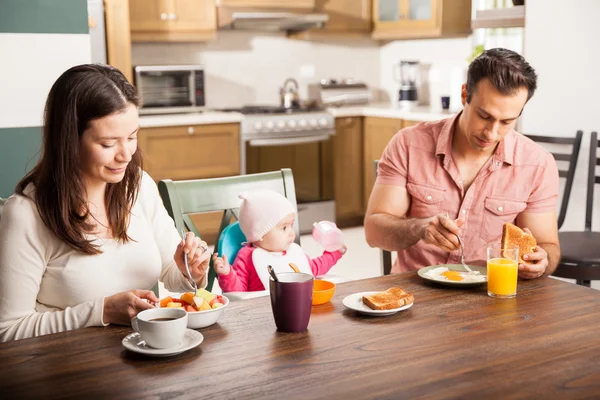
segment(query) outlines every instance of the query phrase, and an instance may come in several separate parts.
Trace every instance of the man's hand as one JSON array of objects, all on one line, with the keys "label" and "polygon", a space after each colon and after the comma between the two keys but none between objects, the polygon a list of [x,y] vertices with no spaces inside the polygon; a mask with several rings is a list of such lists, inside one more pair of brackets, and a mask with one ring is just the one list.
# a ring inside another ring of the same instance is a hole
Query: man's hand
[{"label": "man's hand", "polygon": [[464,224],[464,220],[461,218],[454,220],[450,219],[446,213],[443,214],[439,214],[432,218],[425,229],[422,239],[425,243],[434,245],[445,251],[450,252],[457,250],[460,246],[457,236],[460,234],[460,227]]},{"label": "man's hand", "polygon": [[[524,279],[532,279],[541,277],[545,272],[548,266],[548,255],[546,251],[542,248],[540,246],[536,246],[534,253],[526,253],[522,255],[523,260],[527,263],[520,263],[518,267],[519,267],[519,276]],[[524,232],[531,234],[531,231],[527,228],[523,228]]]}]

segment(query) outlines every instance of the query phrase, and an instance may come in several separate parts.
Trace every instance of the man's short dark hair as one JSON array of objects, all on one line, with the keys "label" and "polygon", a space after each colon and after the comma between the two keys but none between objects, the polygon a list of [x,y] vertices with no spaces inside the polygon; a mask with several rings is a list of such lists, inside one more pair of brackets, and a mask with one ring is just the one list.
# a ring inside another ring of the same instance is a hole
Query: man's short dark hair
[{"label": "man's short dark hair", "polygon": [[473,61],[468,68],[467,81],[467,102],[470,102],[479,82],[483,79],[487,78],[494,87],[501,93],[505,95],[512,95],[520,88],[525,87],[528,91],[527,101],[532,97],[537,87],[537,75],[535,71],[526,60],[522,56],[515,52],[507,49],[499,48],[493,48],[485,51]]}]

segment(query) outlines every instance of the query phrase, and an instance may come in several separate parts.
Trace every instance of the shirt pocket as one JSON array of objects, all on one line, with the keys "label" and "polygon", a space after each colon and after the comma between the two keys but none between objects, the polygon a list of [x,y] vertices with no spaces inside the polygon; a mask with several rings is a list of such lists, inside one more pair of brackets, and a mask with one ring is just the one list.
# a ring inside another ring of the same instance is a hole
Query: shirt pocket
[{"label": "shirt pocket", "polygon": [[526,201],[519,201],[488,197],[485,199],[482,223],[480,234],[482,238],[488,242],[501,240],[502,232],[504,223],[513,223],[519,213],[526,209]]},{"label": "shirt pocket", "polygon": [[425,185],[413,183],[407,183],[406,186],[407,190],[411,197],[410,217],[425,218],[435,216],[441,212],[445,193],[445,189],[440,189]]}]

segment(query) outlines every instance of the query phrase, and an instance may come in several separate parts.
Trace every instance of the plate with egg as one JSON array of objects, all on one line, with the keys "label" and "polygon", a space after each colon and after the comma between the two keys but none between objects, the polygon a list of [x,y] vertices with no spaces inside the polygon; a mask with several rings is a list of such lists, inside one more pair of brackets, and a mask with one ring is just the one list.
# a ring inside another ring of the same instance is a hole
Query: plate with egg
[{"label": "plate with egg", "polygon": [[429,266],[418,270],[418,275],[424,279],[445,286],[458,286],[467,287],[478,286],[487,283],[487,271],[486,267],[482,267],[469,265],[473,272],[471,273],[467,272],[461,264],[443,264],[439,265]]}]

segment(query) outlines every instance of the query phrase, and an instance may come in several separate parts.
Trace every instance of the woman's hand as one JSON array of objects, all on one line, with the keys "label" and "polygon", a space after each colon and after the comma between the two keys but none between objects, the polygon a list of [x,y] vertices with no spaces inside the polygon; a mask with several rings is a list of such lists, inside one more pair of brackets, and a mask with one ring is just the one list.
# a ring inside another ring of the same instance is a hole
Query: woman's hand
[{"label": "woman's hand", "polygon": [[159,300],[153,292],[149,290],[133,290],[131,291],[118,293],[104,299],[103,320],[104,323],[123,325],[130,325],[131,319],[137,315],[141,311],[155,307]]},{"label": "woman's hand", "polygon": [[229,274],[231,269],[227,259],[227,256],[225,254],[221,257],[219,257],[216,253],[214,254],[213,255],[213,265],[217,274],[221,275],[225,275]]},{"label": "woman's hand", "polygon": [[188,264],[191,275],[195,282],[199,285],[202,283],[209,267],[210,259],[207,243],[203,241],[192,232],[187,232],[184,240],[182,239],[175,252],[174,259],[179,269],[186,278],[187,274],[184,259],[184,252],[187,254]]}]

